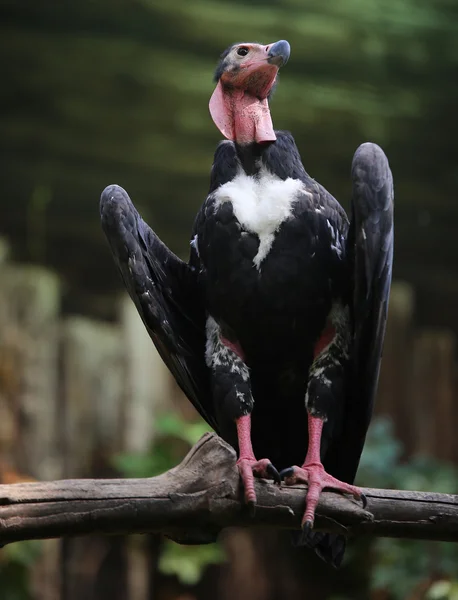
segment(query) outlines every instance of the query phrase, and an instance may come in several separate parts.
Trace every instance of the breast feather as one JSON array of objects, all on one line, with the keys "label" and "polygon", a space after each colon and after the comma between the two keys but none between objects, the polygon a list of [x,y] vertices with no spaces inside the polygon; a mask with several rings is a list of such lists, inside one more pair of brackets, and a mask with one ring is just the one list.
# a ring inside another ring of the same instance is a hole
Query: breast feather
[{"label": "breast feather", "polygon": [[231,202],[235,216],[243,229],[257,235],[259,239],[259,249],[253,261],[256,268],[260,269],[261,264],[268,254],[272,246],[275,236],[282,223],[291,218],[294,205],[301,193],[304,193],[303,182],[299,180],[290,178],[283,180],[265,169],[261,169],[260,173],[255,176],[248,175],[243,171],[238,173],[234,179],[218,188],[215,193],[215,211],[222,203]]}]

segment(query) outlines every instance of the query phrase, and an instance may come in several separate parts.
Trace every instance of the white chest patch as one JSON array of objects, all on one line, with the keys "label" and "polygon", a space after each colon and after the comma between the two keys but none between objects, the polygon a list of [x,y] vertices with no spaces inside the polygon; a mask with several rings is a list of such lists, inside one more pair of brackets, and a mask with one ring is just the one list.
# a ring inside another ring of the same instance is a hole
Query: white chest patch
[{"label": "white chest patch", "polygon": [[257,269],[270,251],[276,233],[283,222],[291,217],[293,206],[303,188],[303,183],[299,180],[289,178],[284,181],[265,169],[261,169],[259,175],[255,177],[246,175],[244,172],[238,173],[234,179],[218,188],[215,192],[216,208],[224,202],[231,202],[236,217],[243,228],[259,237],[259,249],[253,261]]}]

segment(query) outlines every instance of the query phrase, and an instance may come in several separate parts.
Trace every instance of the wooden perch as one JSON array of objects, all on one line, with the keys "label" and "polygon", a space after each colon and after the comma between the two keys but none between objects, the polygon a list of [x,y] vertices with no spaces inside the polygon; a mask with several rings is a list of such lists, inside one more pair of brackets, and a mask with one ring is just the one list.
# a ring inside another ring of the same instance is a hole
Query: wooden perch
[{"label": "wooden perch", "polygon": [[[280,487],[263,480],[255,482],[258,501],[255,517],[251,517],[243,503],[234,450],[214,434],[206,434],[191,450],[180,465],[159,476],[147,479],[75,480],[0,485],[0,544],[21,540],[79,535],[100,532],[112,534],[147,532],[162,532],[177,540],[192,542],[211,541],[222,528],[230,526],[264,526],[289,529],[299,529],[305,501],[305,486]],[[317,511],[315,529],[352,535],[384,536],[451,541],[458,541],[458,496],[443,494],[371,489],[363,489],[369,502],[365,510],[358,501],[330,492],[323,492]]]}]

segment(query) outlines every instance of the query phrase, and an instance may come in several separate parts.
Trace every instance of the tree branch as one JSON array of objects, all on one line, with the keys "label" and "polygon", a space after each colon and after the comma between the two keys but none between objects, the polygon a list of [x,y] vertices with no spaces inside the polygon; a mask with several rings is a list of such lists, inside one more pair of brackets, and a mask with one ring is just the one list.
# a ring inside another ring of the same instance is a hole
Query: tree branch
[{"label": "tree branch", "polygon": [[[255,517],[251,517],[243,504],[234,450],[214,434],[205,434],[178,466],[157,477],[147,479],[77,480],[0,485],[0,544],[21,540],[79,535],[97,532],[114,533],[162,532],[180,541],[203,543],[212,540],[222,528],[230,526],[264,526],[298,530],[304,509],[305,497],[304,486],[280,487],[263,480],[256,481],[257,505]],[[323,492],[317,510],[315,529],[338,533],[453,541],[458,541],[458,496],[444,494],[372,489],[363,489],[369,501],[365,511],[359,502],[332,492]]]}]

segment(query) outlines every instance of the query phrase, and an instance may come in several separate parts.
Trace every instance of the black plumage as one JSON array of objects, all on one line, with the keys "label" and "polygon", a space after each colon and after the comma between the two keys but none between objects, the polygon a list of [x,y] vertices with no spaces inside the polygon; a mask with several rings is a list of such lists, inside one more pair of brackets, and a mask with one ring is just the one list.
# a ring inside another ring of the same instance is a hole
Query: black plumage
[{"label": "black plumage", "polygon": [[[224,141],[217,146],[212,169],[209,194],[195,220],[189,264],[177,258],[142,220],[123,188],[110,186],[101,194],[101,221],[126,286],[158,350],[182,389],[206,421],[237,449],[244,416],[251,415],[251,439],[255,457],[267,457],[278,470],[302,464],[308,445],[308,420],[324,421],[320,452],[325,471],[344,482],[353,483],[371,416],[379,371],[391,277],[393,245],[393,183],[387,159],[378,145],[366,143],[358,148],[352,164],[353,191],[351,222],[338,202],[306,172],[291,133],[275,131],[276,140],[268,143]],[[303,540],[331,563],[340,563],[345,542],[339,537],[305,532]],[[231,56],[231,48],[224,55],[218,78],[224,73]],[[259,467],[253,468],[263,475],[273,472]]]},{"label": "black plumage", "polygon": [[203,295],[199,285],[196,270],[182,261],[167,248],[141,217],[125,191],[117,185],[110,185],[103,191],[100,204],[102,225],[107,237],[116,263],[129,294],[134,302],[146,328],[162,358],[183,391],[206,421],[218,432],[218,427],[214,414],[210,393],[208,370],[202,358],[205,351],[205,312]]}]

